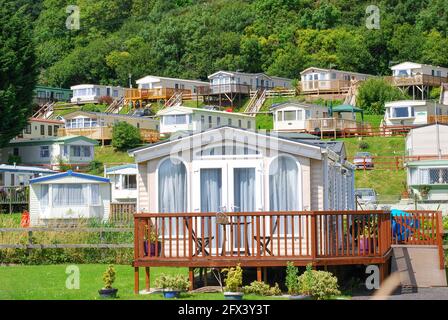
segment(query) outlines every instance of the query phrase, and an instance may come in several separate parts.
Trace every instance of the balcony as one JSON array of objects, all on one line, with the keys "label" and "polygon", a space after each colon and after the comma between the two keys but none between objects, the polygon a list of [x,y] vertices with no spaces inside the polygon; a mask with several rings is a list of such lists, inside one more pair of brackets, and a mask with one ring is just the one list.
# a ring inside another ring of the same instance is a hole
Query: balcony
[{"label": "balcony", "polygon": [[125,101],[146,100],[167,100],[171,98],[175,93],[180,92],[186,95],[191,95],[191,90],[178,89],[170,88],[158,88],[154,89],[125,89]]},{"label": "balcony", "polygon": [[300,86],[303,93],[313,94],[324,93],[347,93],[351,85],[351,80],[310,80],[308,81],[302,81]]},{"label": "balcony", "polygon": [[361,122],[355,121],[357,120],[334,118],[317,118],[315,119],[307,119],[305,122],[305,127],[307,132],[324,132],[328,131],[330,132],[339,131],[343,131],[347,129],[353,129],[354,131],[362,129],[365,124]]},{"label": "balcony", "polygon": [[399,87],[406,86],[413,86],[422,85],[434,87],[435,86],[439,86],[443,83],[448,81],[448,77],[441,77],[426,75],[416,75],[407,77],[397,76],[393,76],[385,77],[385,80],[392,84],[391,85]]},{"label": "balcony", "polygon": [[210,95],[231,94],[237,94],[250,95],[250,91],[251,87],[249,85],[239,84],[222,84],[218,85],[201,86],[197,88],[198,95]]}]

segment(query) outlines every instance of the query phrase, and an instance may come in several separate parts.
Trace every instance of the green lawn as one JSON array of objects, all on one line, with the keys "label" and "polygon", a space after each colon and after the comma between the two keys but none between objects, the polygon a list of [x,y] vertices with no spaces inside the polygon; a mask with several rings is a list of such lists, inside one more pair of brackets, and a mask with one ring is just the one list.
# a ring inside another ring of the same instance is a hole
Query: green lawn
[{"label": "green lawn", "polygon": [[[385,158],[378,158],[378,162],[384,162],[377,165],[377,169],[367,171],[358,170],[355,174],[355,184],[357,188],[372,188],[376,190],[382,200],[389,200],[387,199],[397,200],[403,189],[403,182],[406,182],[406,170],[386,170],[378,169],[380,167],[393,166],[385,163],[394,161],[392,156],[403,156],[405,148],[405,138],[400,136],[396,137],[374,137],[354,138],[337,139],[345,142],[349,161],[351,161],[356,152],[363,151],[371,152],[375,156],[385,156]],[[369,147],[364,150],[360,150],[359,145],[361,141],[367,142]]]},{"label": "green lawn", "polygon": [[[66,289],[66,282],[67,278],[66,269],[67,265],[14,266],[0,266],[0,300],[90,300],[99,299],[98,291],[103,286],[102,279],[102,275],[108,266],[94,264],[96,265],[78,265],[80,273],[80,289]],[[156,300],[163,299],[162,294],[140,295],[133,294],[134,276],[133,269],[131,266],[115,265],[116,275],[116,281],[113,287],[118,289],[119,299],[128,300],[132,299],[147,300]],[[168,274],[182,274],[187,275],[189,271],[185,268],[151,268],[151,287],[157,276],[163,273]],[[181,295],[181,299],[196,300],[224,300],[222,293],[196,294],[185,294]],[[142,268],[140,272],[140,284],[142,290],[144,286],[144,269]],[[251,300],[260,299],[266,300],[266,297],[250,296],[245,296],[245,299]]]},{"label": "green lawn", "polygon": [[95,160],[101,162],[105,164],[131,163],[135,162],[133,158],[129,156],[127,152],[118,151],[116,150],[111,146],[96,146],[95,149]]}]

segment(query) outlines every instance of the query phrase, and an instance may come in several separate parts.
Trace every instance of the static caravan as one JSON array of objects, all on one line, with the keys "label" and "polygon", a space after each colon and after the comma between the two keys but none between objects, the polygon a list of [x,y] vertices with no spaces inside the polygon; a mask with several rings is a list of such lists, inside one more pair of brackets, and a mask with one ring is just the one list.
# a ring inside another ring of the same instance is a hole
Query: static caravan
[{"label": "static caravan", "polygon": [[94,146],[99,144],[97,141],[81,136],[68,136],[64,137],[56,137],[43,139],[17,140],[11,141],[2,151],[2,162],[6,163],[11,156],[20,157],[22,163],[29,165],[47,166],[50,168],[56,168],[60,164],[60,160],[73,165],[85,166],[94,160]]},{"label": "static caravan", "polygon": [[37,167],[22,166],[1,164],[0,167],[0,187],[9,187],[26,186],[29,184],[29,180],[38,177],[50,175],[56,173],[56,172],[45,168]]},{"label": "static caravan", "polygon": [[160,130],[161,134],[170,134],[179,131],[198,131],[227,125],[247,129],[255,129],[255,117],[238,113],[211,110],[179,106],[169,107],[158,112],[157,116],[160,117]]},{"label": "static caravan", "polygon": [[64,126],[64,121],[46,119],[30,118],[25,128],[20,135],[13,140],[26,139],[34,139],[49,138],[54,137],[58,135],[58,130]]},{"label": "static caravan", "polygon": [[113,128],[114,124],[121,122],[125,122],[139,129],[143,140],[149,142],[153,142],[158,140],[159,121],[151,118],[138,116],[110,113],[106,113],[82,111],[76,111],[65,116],[65,128],[59,132],[61,136],[79,135],[87,137],[91,139],[110,142],[112,140]]},{"label": "static caravan", "polygon": [[252,90],[264,89],[283,88],[292,88],[291,79],[279,77],[272,76],[262,73],[248,73],[240,72],[222,71],[218,71],[208,76],[211,86],[216,88],[223,87],[230,85],[241,85],[246,87]]},{"label": "static caravan", "polygon": [[93,103],[99,103],[101,97],[110,97],[114,100],[118,100],[124,97],[124,88],[117,86],[111,86],[91,84],[82,84],[80,85],[72,86],[71,89],[73,92],[73,96],[71,100],[72,103],[80,104]]},{"label": "static caravan", "polygon": [[32,226],[45,225],[58,222],[72,222],[81,219],[94,219],[104,221],[108,221],[110,208],[111,196],[110,180],[106,178],[68,171],[67,172],[56,174],[49,176],[32,179],[30,182],[30,222]]},{"label": "static caravan", "polygon": [[191,93],[196,93],[197,87],[204,86],[208,85],[208,83],[203,81],[174,78],[154,76],[149,75],[140,79],[136,81],[139,89],[164,89],[187,90]]},{"label": "static caravan", "polygon": [[430,65],[411,62],[404,62],[399,64],[398,64],[391,67],[393,77],[404,78],[413,77],[419,75],[425,75],[442,78],[448,78],[448,68],[444,67]]},{"label": "static caravan", "polygon": [[291,131],[300,132],[309,131],[308,120],[311,119],[328,118],[328,107],[318,105],[294,102],[286,102],[284,103],[276,104],[271,107],[274,117],[274,131]]},{"label": "static caravan", "polygon": [[310,67],[301,72],[301,91],[304,93],[315,93],[319,92],[324,93],[339,93],[348,92],[352,81],[362,81],[374,76],[372,75],[348,71]]},{"label": "static caravan", "polygon": [[444,157],[448,157],[448,138],[448,125],[444,124],[430,124],[411,129],[407,135],[406,140],[406,155],[413,157],[430,156],[438,158],[439,154]]},{"label": "static caravan", "polygon": [[415,126],[424,125],[435,122],[436,118],[448,115],[448,106],[434,102],[428,101],[404,100],[399,101],[387,102],[385,105],[385,114],[383,122],[383,126]]},{"label": "static caravan", "polygon": [[[221,127],[178,137],[131,151],[138,166],[138,211],[155,213],[212,212],[252,212],[316,210],[351,210],[355,209],[354,186],[354,167],[346,161],[345,145],[341,142],[329,142],[309,139],[305,140],[293,139],[280,135],[260,133],[231,127]],[[218,230],[213,219],[211,230]],[[283,225],[279,228],[292,228]],[[220,237],[217,233],[213,237]]]},{"label": "static caravan", "polygon": [[52,87],[37,85],[34,90],[34,94],[33,99],[36,104],[44,104],[50,102],[59,102],[57,101],[65,102],[69,102],[73,95],[73,91],[69,89]]},{"label": "static caravan", "polygon": [[137,168],[136,164],[126,164],[124,165],[106,168],[105,172],[105,176],[110,179],[112,186],[112,202],[137,202]]}]

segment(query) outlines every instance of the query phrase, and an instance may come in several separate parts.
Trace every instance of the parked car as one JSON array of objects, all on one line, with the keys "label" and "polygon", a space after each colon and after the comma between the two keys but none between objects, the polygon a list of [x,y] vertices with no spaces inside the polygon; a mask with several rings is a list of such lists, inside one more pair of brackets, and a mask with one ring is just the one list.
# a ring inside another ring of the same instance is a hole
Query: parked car
[{"label": "parked car", "polygon": [[376,204],[377,202],[377,194],[375,190],[370,188],[357,188],[359,189],[355,189],[355,196],[357,199],[359,204]]},{"label": "parked car", "polygon": [[355,165],[357,169],[373,169],[374,167],[373,157],[371,153],[367,152],[359,152],[357,153],[356,153],[353,160],[353,164]]}]

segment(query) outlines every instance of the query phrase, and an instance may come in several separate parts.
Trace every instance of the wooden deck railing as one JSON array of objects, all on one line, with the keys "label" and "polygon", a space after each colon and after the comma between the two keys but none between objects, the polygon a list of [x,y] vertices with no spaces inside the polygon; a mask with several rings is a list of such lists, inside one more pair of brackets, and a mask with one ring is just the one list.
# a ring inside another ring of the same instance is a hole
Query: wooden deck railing
[{"label": "wooden deck railing", "polygon": [[439,86],[443,83],[448,81],[448,77],[442,77],[427,75],[415,75],[413,76],[406,77],[396,76],[389,76],[384,78],[384,79],[392,84],[392,85],[397,86],[421,85],[438,86]]},{"label": "wooden deck railing", "polygon": [[110,210],[109,221],[115,223],[122,223],[129,224],[133,222],[133,215],[135,214],[136,210],[136,203],[134,202],[114,202],[110,204]]},{"label": "wooden deck railing", "polygon": [[[135,237],[135,262],[136,266],[163,265],[208,266],[225,266],[238,261],[247,266],[273,266],[284,265],[287,260],[295,261],[299,264],[314,263],[333,264],[372,263],[382,261],[389,254],[391,242],[391,222],[390,213],[386,211],[309,212],[274,212],[228,213],[224,216],[220,216],[215,213],[174,213],[138,214],[134,215]],[[155,232],[152,236],[150,230]]]},{"label": "wooden deck railing", "polygon": [[230,94],[234,94],[239,93],[241,94],[250,95],[250,92],[251,88],[249,85],[241,84],[220,84],[220,85],[198,86],[197,89],[198,95],[207,95]]},{"label": "wooden deck railing", "polygon": [[300,82],[302,92],[306,93],[321,92],[348,92],[351,84],[351,80],[307,80]]},{"label": "wooden deck railing", "polygon": [[187,95],[191,94],[191,90],[182,89],[168,88],[157,88],[153,89],[125,89],[125,101],[140,100],[152,100],[161,99],[166,100],[170,98],[177,92],[181,92]]},{"label": "wooden deck railing", "polygon": [[28,204],[29,196],[29,188],[27,187],[4,187],[0,186],[0,204]]}]

